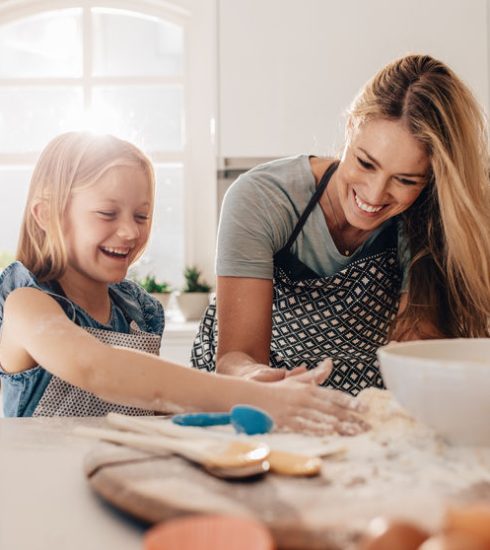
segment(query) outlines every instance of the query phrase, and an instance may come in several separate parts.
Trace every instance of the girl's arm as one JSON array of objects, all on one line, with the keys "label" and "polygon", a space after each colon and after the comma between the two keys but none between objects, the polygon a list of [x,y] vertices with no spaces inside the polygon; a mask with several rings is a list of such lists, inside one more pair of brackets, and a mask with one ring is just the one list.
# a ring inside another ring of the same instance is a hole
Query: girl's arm
[{"label": "girl's arm", "polygon": [[105,345],[69,320],[59,305],[50,297],[37,289],[21,288],[12,292],[6,300],[0,345],[0,363],[7,372],[18,372],[39,364],[48,371],[66,381],[111,402],[161,411],[174,412],[183,410],[226,411],[236,404],[245,403],[260,407],[271,414],[279,426],[316,433],[360,431],[363,425],[356,415],[356,401],[341,392],[317,387],[330,373],[331,365],[326,365],[290,379],[272,384],[265,384],[228,376],[212,375],[169,362],[156,356],[133,350]]},{"label": "girl's arm", "polygon": [[226,277],[218,276],[217,281],[217,305],[218,327],[219,334],[217,356],[217,372],[240,376],[250,379],[265,381],[271,381],[283,379],[285,375],[284,369],[273,369],[269,367],[269,358],[272,328],[272,307],[273,291],[272,280],[266,279],[235,277]]}]

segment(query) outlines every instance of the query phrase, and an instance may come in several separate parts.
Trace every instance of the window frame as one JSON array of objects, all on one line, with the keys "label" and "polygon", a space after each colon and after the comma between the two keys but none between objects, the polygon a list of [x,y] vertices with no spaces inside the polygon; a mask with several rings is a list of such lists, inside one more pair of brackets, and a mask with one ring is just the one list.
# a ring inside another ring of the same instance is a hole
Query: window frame
[{"label": "window frame", "polygon": [[[65,78],[0,78],[0,84],[27,86],[45,84],[82,86],[84,90],[84,102],[89,101],[90,95],[86,93],[88,86],[104,84],[178,84],[184,87],[183,151],[146,151],[155,164],[179,162],[183,164],[184,204],[184,261],[186,265],[197,264],[209,281],[214,280],[214,259],[217,224],[216,140],[215,133],[217,114],[217,13],[216,0],[174,0],[170,2],[158,0],[8,0],[0,5],[0,25],[45,12],[76,8],[81,8],[84,19],[83,31],[83,72],[81,77]],[[91,32],[90,8],[105,8],[129,11],[160,18],[183,27],[184,38],[184,72],[182,77],[103,77],[91,76],[91,40],[87,40],[87,33]],[[34,166],[40,151],[30,153],[0,154],[0,165]]]}]

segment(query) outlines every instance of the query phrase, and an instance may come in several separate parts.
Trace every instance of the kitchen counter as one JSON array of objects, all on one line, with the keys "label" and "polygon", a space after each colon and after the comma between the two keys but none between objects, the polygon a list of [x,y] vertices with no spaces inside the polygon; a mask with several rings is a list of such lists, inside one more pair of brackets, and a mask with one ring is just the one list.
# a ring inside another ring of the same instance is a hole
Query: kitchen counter
[{"label": "kitchen counter", "polygon": [[31,418],[7,419],[1,418],[0,426],[0,549],[5,550],[111,550],[142,550],[142,536],[147,527],[119,513],[105,503],[92,492],[83,473],[82,461],[95,442],[71,435],[74,425],[99,426],[105,421],[100,418]]},{"label": "kitchen counter", "polygon": [[[316,542],[318,548],[346,548],[345,543],[333,545],[332,540],[354,541],[373,517],[381,515],[410,520],[431,531],[439,528],[447,504],[485,500],[490,502],[490,448],[451,447],[427,428],[418,424],[398,407],[388,392],[371,389],[361,393],[362,400],[371,407],[366,416],[373,429],[355,437],[329,436],[306,441],[305,436],[290,434],[271,434],[275,439],[284,438],[296,449],[310,450],[319,443],[337,446],[335,453],[325,458],[320,477],[308,480],[292,479],[271,475],[259,483],[228,484],[175,457],[126,462],[97,469],[89,480],[97,490],[110,486],[117,506],[127,510],[133,503],[148,503],[144,517],[157,521],[171,514],[192,512],[227,513],[234,507],[261,518],[271,529],[283,548],[289,548],[292,535]],[[5,550],[141,550],[143,535],[147,527],[102,501],[91,489],[84,472],[84,458],[98,450],[100,443],[73,436],[74,425],[105,426],[105,418],[22,418],[0,420],[0,549]]]}]

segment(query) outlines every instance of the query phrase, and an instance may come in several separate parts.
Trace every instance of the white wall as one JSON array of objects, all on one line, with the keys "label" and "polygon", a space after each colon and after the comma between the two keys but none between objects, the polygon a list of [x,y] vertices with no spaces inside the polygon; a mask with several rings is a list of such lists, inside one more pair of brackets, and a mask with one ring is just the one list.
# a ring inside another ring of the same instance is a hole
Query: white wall
[{"label": "white wall", "polygon": [[343,130],[341,115],[362,84],[388,61],[410,52],[428,53],[446,62],[468,83],[484,106],[488,106],[488,36],[487,0],[242,0],[219,0],[220,130],[219,152],[221,157],[253,157],[278,156],[305,152],[322,153],[331,152],[340,141]]}]

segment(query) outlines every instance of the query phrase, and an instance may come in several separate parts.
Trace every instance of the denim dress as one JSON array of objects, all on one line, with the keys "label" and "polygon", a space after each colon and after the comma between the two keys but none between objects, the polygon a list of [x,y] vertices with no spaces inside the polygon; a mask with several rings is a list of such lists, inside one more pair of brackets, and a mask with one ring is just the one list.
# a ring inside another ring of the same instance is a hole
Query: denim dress
[{"label": "denim dress", "polygon": [[[72,321],[105,343],[141,350],[158,355],[164,326],[164,313],[161,304],[134,282],[125,280],[109,286],[109,292],[112,304],[111,318],[108,324],[103,324],[95,320],[84,310],[65,296],[60,286],[56,283],[39,283],[31,272],[21,262],[15,262],[4,270],[0,276],[0,328],[2,323],[5,300],[11,291],[23,287],[30,287],[39,289],[53,297]],[[2,385],[4,408],[4,415],[10,417],[47,416],[101,416],[111,412],[120,412],[124,414],[139,415],[154,414],[152,411],[110,403],[53,375],[39,365],[22,372],[12,374],[5,371],[0,364],[0,378]]]}]

